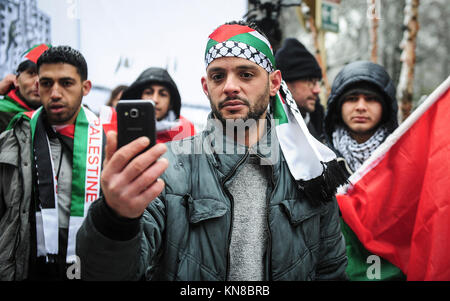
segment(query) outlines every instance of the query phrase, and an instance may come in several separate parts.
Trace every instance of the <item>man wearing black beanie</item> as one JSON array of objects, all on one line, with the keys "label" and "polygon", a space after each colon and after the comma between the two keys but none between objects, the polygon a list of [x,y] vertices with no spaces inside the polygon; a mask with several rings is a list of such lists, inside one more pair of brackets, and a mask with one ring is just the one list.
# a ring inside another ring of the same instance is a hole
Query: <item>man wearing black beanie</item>
[{"label": "man wearing black beanie", "polygon": [[306,49],[304,45],[294,38],[289,38],[284,41],[282,47],[275,53],[276,64],[288,86],[296,103],[303,116],[311,134],[319,140],[322,134],[322,126],[324,111],[319,101],[320,85],[320,81],[322,78],[322,72],[320,67],[313,55]]}]

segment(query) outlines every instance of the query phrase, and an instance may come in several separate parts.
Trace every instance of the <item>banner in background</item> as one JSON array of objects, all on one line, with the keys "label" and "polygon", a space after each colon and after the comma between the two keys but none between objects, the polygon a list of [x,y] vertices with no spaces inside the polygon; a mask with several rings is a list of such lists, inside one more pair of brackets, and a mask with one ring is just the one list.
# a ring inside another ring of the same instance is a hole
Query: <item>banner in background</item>
[{"label": "banner in background", "polygon": [[37,9],[37,0],[0,0],[0,79],[9,73],[14,73],[19,63],[20,57],[25,51],[34,45],[44,43],[51,44],[51,21],[49,16]]}]

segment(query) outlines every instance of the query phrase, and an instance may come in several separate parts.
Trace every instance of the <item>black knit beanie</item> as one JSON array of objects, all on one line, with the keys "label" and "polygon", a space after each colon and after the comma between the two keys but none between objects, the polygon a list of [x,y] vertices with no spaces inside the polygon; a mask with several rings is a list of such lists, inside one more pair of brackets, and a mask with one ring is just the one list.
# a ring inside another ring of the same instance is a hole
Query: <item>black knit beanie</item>
[{"label": "black knit beanie", "polygon": [[322,78],[322,74],[321,69],[315,58],[305,47],[305,46],[296,39],[292,38],[287,38],[284,42],[282,47],[276,52],[275,57],[277,68],[281,71],[283,79],[288,82],[300,79],[313,78]]}]

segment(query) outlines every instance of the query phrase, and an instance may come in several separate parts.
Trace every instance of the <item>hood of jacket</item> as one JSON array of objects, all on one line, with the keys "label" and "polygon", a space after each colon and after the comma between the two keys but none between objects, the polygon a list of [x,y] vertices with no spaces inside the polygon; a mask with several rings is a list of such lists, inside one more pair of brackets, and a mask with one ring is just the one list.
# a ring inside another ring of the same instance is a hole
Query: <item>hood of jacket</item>
[{"label": "hood of jacket", "polygon": [[392,133],[398,125],[397,117],[398,107],[396,96],[396,89],[389,75],[383,67],[374,63],[367,61],[356,61],[345,66],[337,75],[333,83],[330,95],[327,104],[327,111],[324,120],[324,126],[325,138],[329,144],[332,140],[332,134],[336,127],[341,121],[339,102],[340,97],[346,92],[348,88],[355,85],[359,82],[364,82],[369,83],[377,87],[379,91],[383,96],[387,112],[383,112],[383,123],[386,127],[389,133]]},{"label": "hood of jacket", "polygon": [[170,92],[171,107],[174,112],[177,119],[180,117],[181,102],[181,98],[177,87],[175,83],[167,71],[163,68],[151,67],[142,72],[139,76],[123,93],[121,99],[127,100],[136,99],[141,99],[142,92],[148,85],[153,84],[159,84],[164,86],[168,88]]}]

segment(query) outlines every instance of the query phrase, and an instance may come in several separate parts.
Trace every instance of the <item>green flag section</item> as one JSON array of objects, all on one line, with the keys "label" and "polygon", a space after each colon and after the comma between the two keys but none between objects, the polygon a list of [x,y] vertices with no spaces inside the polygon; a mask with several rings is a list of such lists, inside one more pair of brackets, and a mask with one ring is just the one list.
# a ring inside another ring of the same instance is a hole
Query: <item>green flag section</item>
[{"label": "green flag section", "polygon": [[88,133],[89,125],[84,110],[80,110],[76,121],[74,137],[73,165],[72,180],[72,193],[71,216],[83,216],[84,214],[85,184],[86,168],[86,161],[88,138]]},{"label": "green flag section", "polygon": [[346,251],[348,259],[348,264],[346,272],[351,281],[376,281],[380,280],[382,281],[395,280],[406,280],[406,277],[401,270],[386,260],[367,251],[347,224],[341,219],[341,229],[345,238],[346,246]]},{"label": "green flag section", "polygon": [[32,111],[32,110],[17,94],[18,89],[14,89],[9,92],[4,98],[4,99],[0,100],[0,111],[6,112],[17,113],[28,111]]},{"label": "green flag section", "polygon": [[275,69],[275,59],[273,55],[272,51],[270,47],[267,43],[265,43],[262,36],[255,31],[254,32],[246,33],[234,36],[234,37],[229,38],[229,41],[233,41],[245,43],[245,44],[250,45],[265,55],[270,61],[274,67]]},{"label": "green flag section", "polygon": [[28,111],[25,108],[15,101],[7,97],[3,98],[5,99],[0,100],[0,111],[3,112],[14,113],[18,113]]},{"label": "green flag section", "polygon": [[289,121],[285,111],[281,97],[277,94],[276,98],[273,104],[273,117],[277,123],[278,125],[288,123]]}]

